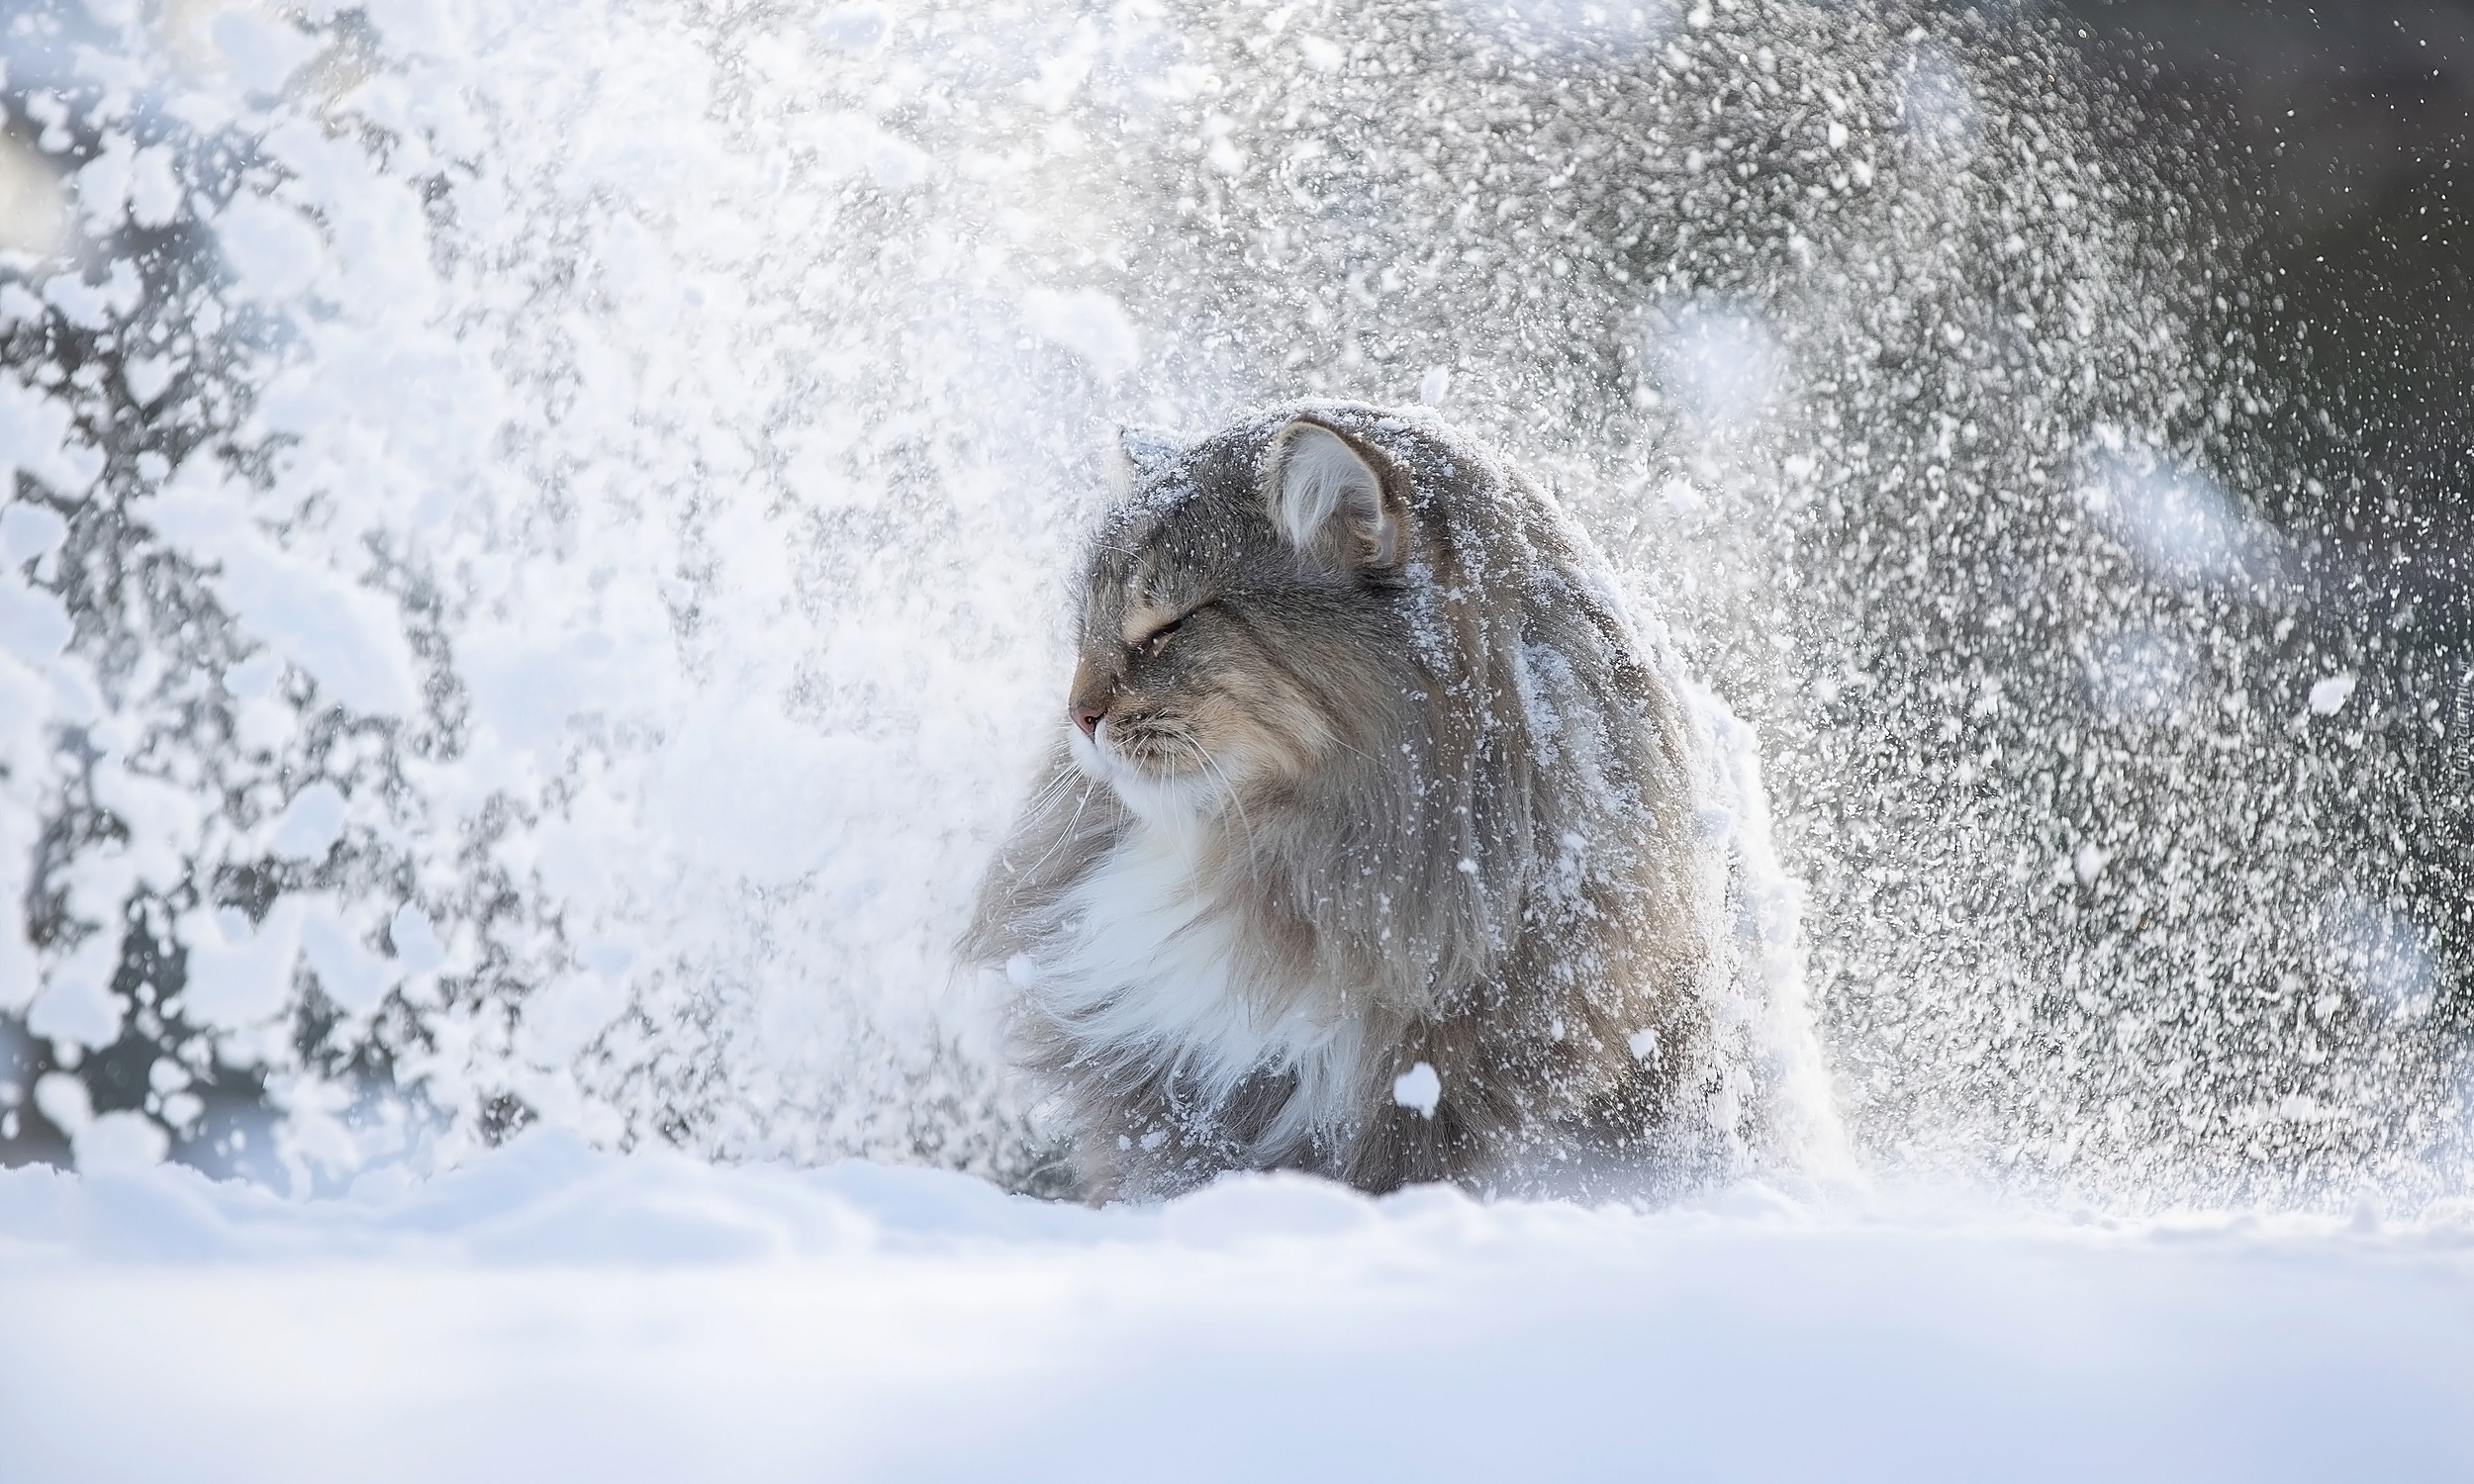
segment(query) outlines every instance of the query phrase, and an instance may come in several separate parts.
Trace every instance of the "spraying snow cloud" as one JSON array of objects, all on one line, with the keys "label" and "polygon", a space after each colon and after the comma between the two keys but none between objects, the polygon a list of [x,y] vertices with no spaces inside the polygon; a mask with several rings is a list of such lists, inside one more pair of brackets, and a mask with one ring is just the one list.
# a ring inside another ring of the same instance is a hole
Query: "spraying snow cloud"
[{"label": "spraying snow cloud", "polygon": [[2395,1020],[2417,1020],[2430,1010],[2441,979],[2439,960],[2425,930],[2394,903],[2348,893],[2332,901],[2327,910],[2324,949],[2327,967],[2365,1003]]},{"label": "spraying snow cloud", "polygon": [[1024,293],[1022,304],[1022,321],[1033,335],[1078,354],[1104,380],[1113,380],[1133,368],[1142,354],[1139,335],[1119,300],[1100,290],[1087,288],[1067,291],[1039,288]]},{"label": "spraying snow cloud", "polygon": [[1681,401],[1695,416],[1721,425],[1749,422],[1765,414],[1776,395],[1782,372],[1780,353],[1769,327],[1748,307],[1723,299],[1692,299],[1654,314],[1648,337],[1649,361],[1659,387]]},{"label": "spraying snow cloud", "polygon": [[1509,41],[1550,46],[1604,46],[1627,49],[1646,48],[1665,40],[1681,26],[1706,27],[1711,18],[1706,0],[1692,0],[1690,14],[1679,0],[1463,0],[1455,7],[1471,25]]},{"label": "spraying snow cloud", "polygon": [[2115,429],[2099,428],[2097,436],[2101,448],[2080,491],[2082,502],[2126,543],[2142,564],[2158,575],[2185,584],[2265,586],[2285,575],[2290,559],[2284,537],[2249,513],[2222,485],[2206,474],[2159,457],[2152,449],[2130,445]]},{"label": "spraying snow cloud", "polygon": [[2091,667],[2091,688],[2101,711],[2116,722],[2148,717],[2170,710],[2188,687],[2193,667],[2188,644],[2170,633],[2150,628],[2139,628],[2110,635],[2096,646]]}]

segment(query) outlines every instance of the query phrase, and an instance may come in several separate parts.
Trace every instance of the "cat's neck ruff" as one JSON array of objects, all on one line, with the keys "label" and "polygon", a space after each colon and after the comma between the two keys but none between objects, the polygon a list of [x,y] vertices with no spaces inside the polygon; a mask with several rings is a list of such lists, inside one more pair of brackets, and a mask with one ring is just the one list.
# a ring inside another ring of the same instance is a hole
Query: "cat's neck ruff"
[{"label": "cat's neck ruff", "polygon": [[1261,960],[1240,941],[1237,915],[1218,910],[1209,884],[1224,819],[1219,808],[1155,793],[1139,802],[1118,787],[1133,816],[1114,845],[1069,891],[1062,931],[1013,974],[1017,983],[1094,1059],[1124,1057],[1174,1065],[1209,1100],[1224,1098],[1252,1073],[1295,1072],[1299,1089],[1265,1138],[1282,1141],[1337,1126],[1349,1113],[1363,1034],[1359,1018],[1342,1013],[1339,997],[1316,986],[1269,986],[1248,980],[1249,968]]}]

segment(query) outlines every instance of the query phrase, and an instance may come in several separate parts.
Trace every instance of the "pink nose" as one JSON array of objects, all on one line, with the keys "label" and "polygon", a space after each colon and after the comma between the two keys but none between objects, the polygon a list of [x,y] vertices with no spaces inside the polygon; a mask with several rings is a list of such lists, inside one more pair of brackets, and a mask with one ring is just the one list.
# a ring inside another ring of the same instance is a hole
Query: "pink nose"
[{"label": "pink nose", "polygon": [[1078,702],[1069,706],[1069,712],[1074,722],[1087,737],[1095,737],[1095,728],[1104,715],[1104,708]]}]

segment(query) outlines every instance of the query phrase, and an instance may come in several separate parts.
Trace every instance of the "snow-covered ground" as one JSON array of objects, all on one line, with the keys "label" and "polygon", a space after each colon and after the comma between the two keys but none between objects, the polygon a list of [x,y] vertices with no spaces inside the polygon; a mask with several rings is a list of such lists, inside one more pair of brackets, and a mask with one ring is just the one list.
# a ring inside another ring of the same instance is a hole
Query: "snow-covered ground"
[{"label": "snow-covered ground", "polygon": [[538,1132],[434,1180],[301,1204],[169,1165],[73,1176],[35,1167],[0,1174],[0,1479],[251,1480],[1056,1479],[2439,1480],[2474,1476],[2474,1212],[2443,1210],[2412,1222],[2212,1215],[2137,1222],[2020,1216],[1955,1198],[1796,1200],[1755,1187],[1660,1213],[1475,1201],[1438,1188],[1373,1201],[1304,1177],[1239,1177],[1163,1207],[1091,1211],[1009,1197],[967,1175],[859,1162],[809,1170],[596,1154],[568,1135]]}]

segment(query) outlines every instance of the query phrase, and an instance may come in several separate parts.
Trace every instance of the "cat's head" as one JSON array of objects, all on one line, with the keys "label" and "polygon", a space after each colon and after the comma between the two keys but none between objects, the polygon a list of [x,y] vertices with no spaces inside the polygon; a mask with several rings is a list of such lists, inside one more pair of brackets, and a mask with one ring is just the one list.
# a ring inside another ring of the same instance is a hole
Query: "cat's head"
[{"label": "cat's head", "polygon": [[1145,817],[1193,816],[1226,799],[1294,785],[1390,734],[1390,715],[1406,703],[1401,669],[1406,634],[1397,600],[1419,538],[1407,472],[1348,419],[1307,414],[1258,420],[1189,448],[1147,432],[1125,436],[1133,486],[1095,535],[1087,563],[1078,661],[1067,699],[1069,738],[1078,765]]}]

